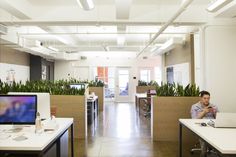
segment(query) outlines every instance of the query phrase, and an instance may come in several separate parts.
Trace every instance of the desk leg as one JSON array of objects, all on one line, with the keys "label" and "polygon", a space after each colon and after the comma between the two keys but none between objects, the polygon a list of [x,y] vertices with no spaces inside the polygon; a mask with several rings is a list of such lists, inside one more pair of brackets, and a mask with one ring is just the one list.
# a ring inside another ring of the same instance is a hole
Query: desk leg
[{"label": "desk leg", "polygon": [[139,102],[138,105],[138,113],[140,117],[140,109],[141,99],[139,97],[138,102]]},{"label": "desk leg", "polygon": [[74,124],[72,124],[71,127],[71,157],[74,157]]},{"label": "desk leg", "polygon": [[183,124],[179,123],[179,157],[182,157],[182,125]]}]

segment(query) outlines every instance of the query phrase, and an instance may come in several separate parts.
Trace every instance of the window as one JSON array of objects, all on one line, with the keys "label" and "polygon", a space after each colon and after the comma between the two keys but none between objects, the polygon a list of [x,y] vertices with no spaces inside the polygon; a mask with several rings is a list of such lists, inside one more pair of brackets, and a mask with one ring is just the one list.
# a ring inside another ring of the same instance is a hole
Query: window
[{"label": "window", "polygon": [[150,77],[151,73],[151,70],[145,69],[147,70],[140,70],[140,80],[147,82],[150,82],[151,80],[151,75]]},{"label": "window", "polygon": [[94,79],[98,78],[96,79],[103,81],[105,84],[105,98],[114,98],[115,94],[115,68],[111,67],[95,67],[93,71],[93,73]]},{"label": "window", "polygon": [[161,67],[155,67],[154,72],[155,70],[155,81],[160,85],[162,81],[162,76]]}]

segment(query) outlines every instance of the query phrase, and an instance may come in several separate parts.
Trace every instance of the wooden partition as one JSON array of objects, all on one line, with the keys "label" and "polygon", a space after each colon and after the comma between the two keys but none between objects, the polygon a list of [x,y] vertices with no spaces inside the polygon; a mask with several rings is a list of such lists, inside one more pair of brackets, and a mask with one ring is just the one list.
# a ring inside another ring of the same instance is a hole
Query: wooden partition
[{"label": "wooden partition", "polygon": [[104,96],[105,91],[104,87],[89,87],[89,92],[94,92],[96,96],[97,94],[98,97],[99,111],[103,111],[104,109],[104,102],[105,94]]},{"label": "wooden partition", "polygon": [[157,88],[154,86],[136,86],[136,93],[145,93],[149,90],[154,90]]},{"label": "wooden partition", "polygon": [[57,112],[56,115],[58,117],[70,117],[74,118],[74,137],[77,138],[81,139],[85,139],[87,135],[87,101],[86,96],[65,95],[51,95],[50,98],[51,103],[51,107],[56,107]]},{"label": "wooden partition", "polygon": [[[191,118],[190,110],[192,105],[199,101],[199,97],[160,97],[154,96],[156,97],[152,97],[151,126],[152,135],[153,141],[167,141],[176,142],[178,141],[179,125],[178,119],[183,118]],[[194,136],[190,131],[185,128],[183,130],[183,134],[184,150],[185,152],[189,152],[191,148],[195,147],[194,146],[198,141],[197,137]]]},{"label": "wooden partition", "polygon": [[152,118],[151,116],[152,124],[152,136],[154,141],[177,141],[178,139],[178,119],[181,118],[191,118],[190,112],[191,108],[192,105],[199,101],[199,97],[160,97],[154,96],[156,97],[152,97]]}]

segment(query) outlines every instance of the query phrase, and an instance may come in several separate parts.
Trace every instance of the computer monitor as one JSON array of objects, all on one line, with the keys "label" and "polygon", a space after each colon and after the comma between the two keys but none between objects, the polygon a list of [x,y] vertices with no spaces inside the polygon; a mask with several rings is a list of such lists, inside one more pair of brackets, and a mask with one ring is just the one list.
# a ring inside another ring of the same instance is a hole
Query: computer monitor
[{"label": "computer monitor", "polygon": [[0,95],[0,124],[35,124],[36,115],[37,109],[37,96],[35,95]]},{"label": "computer monitor", "polygon": [[84,89],[85,88],[85,84],[70,84],[70,88],[74,88],[80,90],[80,89]]},{"label": "computer monitor", "polygon": [[37,110],[40,114],[41,119],[49,119],[51,117],[50,104],[50,94],[48,93],[41,93],[25,92],[10,92],[7,94],[18,95],[37,95]]}]

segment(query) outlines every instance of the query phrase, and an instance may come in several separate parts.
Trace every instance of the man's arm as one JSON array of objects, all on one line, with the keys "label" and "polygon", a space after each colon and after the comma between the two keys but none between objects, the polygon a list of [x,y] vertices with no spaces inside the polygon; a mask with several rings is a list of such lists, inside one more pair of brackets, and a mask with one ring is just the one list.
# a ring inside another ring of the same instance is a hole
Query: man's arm
[{"label": "man's arm", "polygon": [[201,119],[204,118],[207,113],[209,113],[209,109],[208,108],[204,108],[203,111],[199,112],[197,116],[197,119]]},{"label": "man's arm", "polygon": [[205,117],[205,116],[209,111],[209,109],[208,108],[204,108],[203,110],[196,106],[192,106],[191,111],[191,112],[192,119],[201,119]]}]

